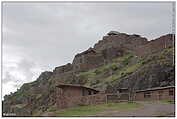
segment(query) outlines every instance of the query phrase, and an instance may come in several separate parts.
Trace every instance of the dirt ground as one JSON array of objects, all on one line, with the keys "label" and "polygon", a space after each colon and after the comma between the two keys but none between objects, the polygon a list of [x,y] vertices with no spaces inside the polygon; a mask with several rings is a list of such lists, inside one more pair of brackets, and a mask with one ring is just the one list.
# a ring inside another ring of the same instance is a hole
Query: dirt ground
[{"label": "dirt ground", "polygon": [[95,115],[89,115],[92,116],[100,116],[117,117],[149,117],[160,116],[158,117],[163,116],[170,116],[174,117],[175,115],[175,104],[167,104],[157,103],[141,102],[140,101],[136,103],[140,103],[144,105],[143,107],[138,109],[126,111],[107,111],[99,113]]}]

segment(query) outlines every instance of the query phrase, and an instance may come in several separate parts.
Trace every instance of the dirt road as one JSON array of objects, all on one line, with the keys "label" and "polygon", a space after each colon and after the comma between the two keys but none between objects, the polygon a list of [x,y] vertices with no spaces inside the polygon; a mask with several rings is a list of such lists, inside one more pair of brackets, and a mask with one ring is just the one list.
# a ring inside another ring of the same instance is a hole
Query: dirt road
[{"label": "dirt road", "polygon": [[116,116],[121,117],[148,117],[152,116],[150,117],[157,116],[175,116],[175,104],[168,104],[156,103],[142,102],[138,102],[136,103],[140,103],[144,105],[143,107],[138,109],[125,111],[110,111],[112,110],[103,112],[91,116],[105,116],[112,117],[110,116],[118,117]]}]

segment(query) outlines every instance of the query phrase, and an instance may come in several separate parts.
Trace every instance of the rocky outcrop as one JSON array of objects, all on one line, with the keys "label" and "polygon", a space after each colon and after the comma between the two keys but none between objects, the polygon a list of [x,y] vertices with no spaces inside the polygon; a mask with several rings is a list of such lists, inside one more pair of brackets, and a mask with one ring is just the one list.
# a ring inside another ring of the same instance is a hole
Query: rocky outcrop
[{"label": "rocky outcrop", "polygon": [[42,112],[46,111],[48,107],[56,105],[56,89],[55,85],[58,83],[79,84],[95,88],[98,90],[113,92],[120,88],[127,88],[132,91],[139,89],[143,89],[155,87],[164,86],[174,85],[175,80],[174,71],[174,35],[170,34],[166,35],[151,41],[148,41],[147,39],[136,34],[130,35],[123,33],[112,33],[107,36],[104,36],[102,40],[95,44],[94,47],[76,55],[72,63],[57,67],[51,72],[47,71],[42,73],[36,81],[29,83],[25,83],[17,92],[9,94],[4,97],[3,106],[3,113],[14,113],[18,116],[30,116],[35,114],[39,111]]}]

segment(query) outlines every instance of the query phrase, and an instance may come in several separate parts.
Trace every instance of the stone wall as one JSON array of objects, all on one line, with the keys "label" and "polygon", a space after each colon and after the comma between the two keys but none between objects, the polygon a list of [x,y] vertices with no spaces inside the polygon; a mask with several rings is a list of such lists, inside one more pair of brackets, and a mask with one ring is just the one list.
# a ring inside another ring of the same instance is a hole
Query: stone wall
[{"label": "stone wall", "polygon": [[105,49],[102,51],[102,52],[104,59],[109,62],[109,61],[113,61],[111,60],[122,56],[126,54],[126,53],[122,48],[118,48],[113,47]]},{"label": "stone wall", "polygon": [[68,63],[68,64],[61,66],[55,68],[53,72],[55,73],[53,74],[60,74],[74,70],[73,69],[73,68],[72,64]]},{"label": "stone wall", "polygon": [[97,43],[94,46],[94,48],[90,48],[87,50],[83,52],[76,55],[74,59],[72,64],[73,68],[74,71],[78,72],[87,71],[94,68],[98,67],[110,61],[115,58],[120,57],[134,51],[136,48],[142,45],[144,45],[148,43],[147,39],[138,35],[130,35],[123,33],[121,33],[117,35],[105,36],[104,35],[103,40],[101,40]]},{"label": "stone wall", "polygon": [[120,35],[104,36],[102,41],[101,39],[98,43],[97,42],[94,46],[94,50],[98,52],[100,52],[101,51],[112,47],[120,49],[123,48],[129,50],[134,50],[135,48],[141,46],[139,45],[143,45],[147,43],[148,43],[147,39],[138,35],[130,35],[123,33],[118,34]]},{"label": "stone wall", "polygon": [[150,54],[151,54],[162,51],[163,49],[171,47],[174,47],[174,39],[175,39],[174,35],[170,34],[166,35],[165,35],[161,37],[154,40],[149,41],[148,43],[139,47],[137,47],[137,50],[136,48],[135,53],[137,56],[144,57]]},{"label": "stone wall", "polygon": [[108,94],[107,97],[107,102],[109,103],[110,102],[114,102],[127,101],[129,100],[129,93],[123,93],[119,95],[115,94]]},{"label": "stone wall", "polygon": [[103,65],[104,61],[104,58],[102,54],[98,53],[89,53],[91,54],[87,53],[89,54],[83,54],[75,56],[75,57],[72,64],[73,66],[73,70],[77,72],[82,71],[89,71],[87,70],[92,69],[100,66]]},{"label": "stone wall", "polygon": [[[135,100],[175,100],[175,88],[171,88],[167,89],[157,90],[150,91],[140,92],[135,94]],[[144,94],[146,93],[150,93],[151,96],[148,98],[147,96],[145,99]],[[169,90],[172,90],[173,91],[173,95],[169,95]]]},{"label": "stone wall", "polygon": [[57,106],[59,109],[63,109],[72,107],[82,105],[88,105],[101,104],[106,103],[106,94],[94,94],[96,95],[82,96],[78,96],[68,97],[70,98],[63,96],[59,96],[57,102]]},{"label": "stone wall", "polygon": [[92,95],[84,96],[76,96],[70,97],[62,96],[58,97],[57,106],[60,109],[71,108],[69,107],[80,106],[89,105],[102,104],[106,103],[113,102],[128,101],[129,99],[129,95],[128,93],[124,94],[117,95],[115,94],[104,94],[101,93]]}]

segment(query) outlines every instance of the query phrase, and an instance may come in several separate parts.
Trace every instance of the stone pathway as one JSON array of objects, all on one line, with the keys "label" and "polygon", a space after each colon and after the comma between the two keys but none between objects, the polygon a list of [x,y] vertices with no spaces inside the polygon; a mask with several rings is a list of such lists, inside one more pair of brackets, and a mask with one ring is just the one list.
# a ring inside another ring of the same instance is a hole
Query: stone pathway
[{"label": "stone pathway", "polygon": [[107,111],[99,113],[94,115],[89,115],[92,116],[99,116],[116,117],[148,117],[152,116],[150,117],[157,116],[173,116],[174,118],[175,114],[175,104],[166,104],[156,103],[140,102],[136,102],[144,105],[144,107],[137,109],[125,111]]}]

